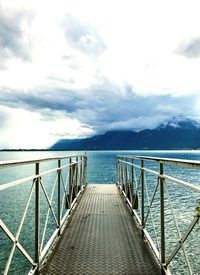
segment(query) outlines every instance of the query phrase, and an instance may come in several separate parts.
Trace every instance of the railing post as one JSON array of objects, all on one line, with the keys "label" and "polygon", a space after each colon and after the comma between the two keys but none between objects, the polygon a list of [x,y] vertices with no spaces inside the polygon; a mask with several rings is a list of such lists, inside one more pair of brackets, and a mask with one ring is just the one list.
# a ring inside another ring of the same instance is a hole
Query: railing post
[{"label": "railing post", "polygon": [[132,157],[131,161],[131,165],[132,163],[130,170],[131,168],[131,202],[133,209],[134,207],[134,195],[135,191],[134,188],[135,190],[134,185],[134,166],[133,165],[134,161]]},{"label": "railing post", "polygon": [[[127,198],[128,196],[128,164],[126,163],[125,166],[125,192]],[[125,160],[127,162],[128,160],[126,157]]]},{"label": "railing post", "polygon": [[71,193],[72,191],[71,196],[71,202],[73,201],[76,196],[76,183],[77,185],[76,179],[77,167],[77,163],[73,161],[72,163],[71,170]]},{"label": "railing post", "polygon": [[61,208],[60,210],[61,204],[61,196],[60,191],[61,175],[61,171],[60,169],[61,165],[61,161],[59,158],[58,163],[58,225],[59,227],[58,236],[60,236],[61,231],[60,233],[61,219]]},{"label": "railing post", "polygon": [[[160,217],[161,235],[161,263],[164,268],[165,264],[165,226],[164,209],[164,179],[162,178],[164,171],[163,167],[163,163],[160,163]],[[162,274],[164,274],[164,270],[162,268]]]},{"label": "railing post", "polygon": [[78,187],[78,192],[81,190],[82,186],[82,178],[83,180],[82,174],[83,168],[82,170],[83,164],[83,158],[81,155],[80,160],[80,173]]},{"label": "railing post", "polygon": [[134,180],[135,172],[134,163],[134,159],[132,158],[131,164],[132,162],[131,169],[131,201],[133,209],[138,209],[138,197],[136,188],[135,183],[135,178]]},{"label": "railing post", "polygon": [[121,171],[122,164],[120,160],[122,159],[119,159],[118,167],[119,171],[119,183],[121,186],[122,188],[122,169]]},{"label": "railing post", "polygon": [[[37,268],[35,274],[37,275],[39,274],[39,270],[40,266],[39,267],[40,257],[40,220],[40,179],[38,176],[35,181],[35,263],[37,264]],[[37,162],[35,168],[35,174],[36,176],[39,175],[39,162]]]},{"label": "railing post", "polygon": [[120,160],[118,156],[117,157],[116,165],[117,169],[117,181],[120,186]]},{"label": "railing post", "polygon": [[119,172],[119,183],[121,186],[122,188],[122,176],[121,169],[122,163],[121,165],[121,160],[119,157],[119,162],[118,166]]},{"label": "railing post", "polygon": [[[121,169],[122,183],[122,190],[125,191],[124,178],[124,164],[125,163],[121,162]],[[122,160],[123,162],[123,157]]]},{"label": "railing post", "polygon": [[120,157],[118,160],[118,180],[120,186],[121,184],[121,166]]},{"label": "railing post", "polygon": [[127,170],[128,176],[128,183],[127,196],[131,203],[132,203],[132,185],[131,176],[132,170],[131,172],[132,165],[131,167],[131,162],[130,160],[129,165]]},{"label": "railing post", "polygon": [[88,184],[87,183],[87,154],[85,151],[84,160],[84,185]]},{"label": "railing post", "polygon": [[119,167],[117,166],[119,166],[118,159],[118,155],[116,158],[116,184],[119,183],[119,170],[118,172]]},{"label": "railing post", "polygon": [[72,165],[71,167],[72,162],[72,158],[69,158],[69,166],[70,164],[69,169],[69,192],[68,196],[69,202],[68,208],[70,209],[71,205],[71,201],[72,203],[71,199],[72,185]]},{"label": "railing post", "polygon": [[76,163],[77,161],[75,168],[76,166],[76,172],[75,170],[76,176],[75,178],[76,182],[76,197],[78,193],[78,186],[79,172],[79,159],[80,158],[76,157]]},{"label": "railing post", "polygon": [[142,234],[144,237],[144,233],[143,230],[145,226],[144,221],[144,169],[143,171],[144,165],[144,160],[141,160],[141,216],[142,230]]}]

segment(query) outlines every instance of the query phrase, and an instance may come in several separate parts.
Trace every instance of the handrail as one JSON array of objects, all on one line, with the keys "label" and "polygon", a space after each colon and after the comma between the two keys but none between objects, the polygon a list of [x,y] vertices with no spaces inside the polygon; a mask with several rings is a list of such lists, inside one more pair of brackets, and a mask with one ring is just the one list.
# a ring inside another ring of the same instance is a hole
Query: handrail
[{"label": "handrail", "polygon": [[117,154],[117,158],[123,158],[125,157],[127,159],[136,159],[141,160],[154,161],[160,163],[166,164],[173,165],[190,168],[193,169],[200,169],[200,161],[194,160],[179,159],[171,158],[162,158],[156,157],[140,156],[126,155],[128,156],[118,155]]},{"label": "handrail", "polygon": [[[160,175],[159,172],[157,172],[153,170],[143,167],[140,166],[135,164],[130,163],[126,161],[121,160],[121,162],[125,164],[129,164],[129,165],[142,170],[158,176],[161,178],[170,180],[175,183],[188,187],[188,188],[194,190],[192,191],[200,192],[200,187],[197,186],[193,184],[187,182],[183,180],[180,180],[174,177],[170,176],[169,176],[165,174]],[[137,156],[136,159],[139,159]],[[169,164],[169,162],[165,163],[168,164]],[[144,160],[143,156],[142,159]],[[164,162],[159,162],[162,163]],[[180,164],[179,166],[181,166]],[[175,165],[175,162],[174,163]],[[200,167],[199,168],[200,170]]]},{"label": "handrail", "polygon": [[[193,211],[191,215],[191,220],[184,232],[180,230],[180,226],[177,221],[176,211],[173,209],[174,191],[171,195],[169,190],[173,190],[174,186],[188,190],[194,193],[196,198],[199,199],[200,190],[200,186],[192,184],[184,179],[177,178],[177,176],[168,175],[165,166],[170,165],[176,165],[176,167],[182,168],[195,169],[199,171],[200,167],[200,161],[179,159],[160,158],[156,157],[121,155],[117,157],[116,167],[117,171],[117,183],[140,227],[143,237],[146,238],[159,261],[162,269],[162,274],[171,274],[171,267],[173,270],[173,261],[175,257],[178,257],[178,253],[181,249],[182,251],[188,274],[196,274],[193,270],[187,251],[185,244],[191,234],[196,226],[200,218],[200,213],[195,210],[197,205],[193,204]],[[174,223],[173,225],[178,236],[178,240],[173,239],[172,244],[166,236],[166,219],[171,219]],[[171,252],[167,247],[168,247],[173,248]],[[157,209],[159,209],[160,214],[158,215]],[[151,163],[154,163],[153,170]],[[172,218],[168,218],[170,214]],[[166,208],[168,204],[170,207]],[[146,167],[148,165],[151,167]]]},{"label": "handrail", "polygon": [[44,162],[53,161],[51,160],[56,160],[60,159],[61,160],[68,159],[76,157],[80,158],[78,157],[84,156],[82,155],[72,155],[70,156],[65,156],[55,157],[43,158],[27,160],[28,159],[22,160],[14,160],[4,161],[0,161],[0,169],[2,168],[15,166],[19,166],[23,165],[39,163]]},{"label": "handrail", "polygon": [[[30,189],[28,199],[25,206],[21,220],[19,218],[19,224],[16,235],[14,234],[5,221],[5,217],[0,219],[0,227],[12,243],[13,244],[3,272],[4,275],[8,274],[14,257],[15,250],[18,249],[31,266],[30,269],[29,274],[38,274],[45,259],[50,250],[51,246],[58,240],[63,231],[66,222],[71,212],[75,206],[78,198],[87,183],[87,154],[82,155],[66,156],[45,158],[31,160],[7,161],[0,162],[0,169],[32,164],[35,164],[35,174],[27,177],[23,177],[13,181],[0,185],[0,192],[8,189],[17,188],[24,184]],[[32,205],[32,211],[34,211],[33,224],[35,224],[34,235],[34,240],[30,240],[35,248],[35,255],[33,258],[27,248],[21,243],[20,238],[23,227],[25,227],[25,221],[28,211]],[[40,171],[40,163],[47,162],[51,163],[53,161],[57,161],[57,167],[52,169],[47,169],[44,171]],[[42,217],[42,209],[45,202],[47,209],[46,217]],[[53,223],[50,229],[48,223],[51,215]],[[43,229],[43,233],[41,230],[41,219],[44,224]],[[49,186],[51,186],[51,193],[49,194]],[[46,236],[48,233],[48,238],[46,241]],[[22,270],[18,272],[22,275]],[[50,234],[50,230],[54,232]],[[65,163],[60,162],[65,161]]]}]

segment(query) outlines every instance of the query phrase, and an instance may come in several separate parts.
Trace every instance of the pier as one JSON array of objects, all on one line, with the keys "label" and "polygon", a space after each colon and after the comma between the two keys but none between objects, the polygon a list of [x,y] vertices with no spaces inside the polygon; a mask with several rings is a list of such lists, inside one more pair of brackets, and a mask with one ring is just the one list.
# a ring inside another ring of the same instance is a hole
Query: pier
[{"label": "pier", "polygon": [[[200,186],[186,181],[184,177],[184,169],[198,172],[200,168],[200,161],[195,161],[127,155],[116,157],[116,184],[103,184],[87,183],[87,154],[82,155],[22,161],[0,162],[0,169],[17,169],[31,165],[34,174],[18,178],[0,185],[0,195],[22,186],[26,187],[27,196],[23,211],[15,230],[6,219],[6,215],[2,216],[0,221],[1,233],[0,238],[7,238],[11,244],[7,258],[1,246],[0,250],[2,274],[119,274],[198,274],[199,270],[198,259],[193,257],[188,247],[193,250],[198,235],[200,212],[198,202],[200,191]],[[176,188],[178,194],[189,194],[191,201],[188,208],[192,213],[188,219],[182,214],[184,222],[180,221],[178,216],[180,212],[178,208],[181,203],[173,202]],[[15,255],[16,251],[20,252],[26,263],[22,269],[20,264],[11,265],[16,262]],[[22,233],[25,226],[31,232],[33,228],[33,234],[23,239]],[[26,224],[27,216],[31,210],[32,225]],[[170,234],[174,230],[178,234],[174,237]],[[182,169],[181,174],[176,172],[177,167]],[[176,169],[168,170],[169,166]],[[197,258],[200,251],[196,251]],[[183,269],[185,273],[181,273]]]},{"label": "pier", "polygon": [[132,274],[160,274],[160,269],[158,263],[155,258],[148,245],[142,238],[130,212],[127,208],[123,199],[115,185],[101,184],[97,185],[88,185],[82,198],[61,239],[55,249],[42,272],[42,274]]}]

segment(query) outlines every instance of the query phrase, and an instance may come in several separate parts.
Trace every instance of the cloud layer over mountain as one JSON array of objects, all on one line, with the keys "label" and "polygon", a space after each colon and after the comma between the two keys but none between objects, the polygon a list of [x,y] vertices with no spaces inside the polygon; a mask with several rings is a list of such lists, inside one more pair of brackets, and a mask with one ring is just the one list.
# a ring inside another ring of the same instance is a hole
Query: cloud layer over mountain
[{"label": "cloud layer over mountain", "polygon": [[174,116],[189,117],[200,120],[200,80],[199,76],[200,66],[200,36],[199,27],[200,21],[198,12],[200,5],[198,1],[183,1],[181,9],[178,4],[171,0],[167,2],[155,0],[150,2],[145,0],[139,1],[88,1],[47,1],[3,0],[0,6],[0,107],[1,131],[0,148],[38,148],[47,147],[61,137],[70,138],[88,136],[115,129],[129,129],[138,131],[147,128],[152,129]]}]

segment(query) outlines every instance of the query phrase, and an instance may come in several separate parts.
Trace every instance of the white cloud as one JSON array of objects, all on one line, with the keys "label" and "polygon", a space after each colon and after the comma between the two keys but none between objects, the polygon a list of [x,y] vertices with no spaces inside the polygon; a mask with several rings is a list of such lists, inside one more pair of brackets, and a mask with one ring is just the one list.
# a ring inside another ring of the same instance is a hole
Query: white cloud
[{"label": "white cloud", "polygon": [[[12,147],[23,141],[20,146],[29,147],[42,147],[60,137],[75,137],[90,134],[94,131],[101,131],[113,128],[132,128],[153,127],[170,116],[184,113],[189,116],[200,117],[198,105],[200,86],[200,60],[199,55],[200,19],[199,14],[200,4],[199,0],[151,0],[121,0],[117,1],[111,0],[72,0],[43,1],[37,0],[2,0],[0,7],[1,20],[0,33],[0,50],[3,57],[0,61],[0,104],[5,107],[1,113],[4,125],[0,142],[2,146],[8,144]],[[40,132],[40,138],[35,135],[35,129]],[[14,107],[18,109],[18,113],[14,112]],[[33,121],[30,128],[28,121]],[[50,120],[52,114],[54,123]],[[25,128],[29,129],[28,133]]]},{"label": "white cloud", "polygon": [[[43,116],[39,113],[27,110],[20,108],[1,107],[1,111],[6,117],[4,125],[1,125],[1,131],[4,134],[0,136],[0,148],[41,148],[47,148],[57,141],[59,137],[65,138],[65,137],[69,138],[84,137],[92,134],[93,132],[89,126],[81,124],[77,119],[66,118],[61,111],[56,111],[52,113],[48,120]],[[47,109],[46,111],[48,114],[49,112]]]},{"label": "white cloud", "polygon": [[[32,61],[28,64],[13,58],[7,64],[7,70],[2,73],[1,81],[3,85],[11,85],[23,88],[31,88],[46,84],[53,85],[46,80],[50,74],[63,80],[65,86],[84,88],[89,87],[92,81],[95,81],[96,72],[99,71],[113,82],[119,85],[126,81],[132,85],[138,94],[165,94],[169,92],[183,94],[199,89],[200,85],[198,74],[200,62],[197,58],[192,62],[179,56],[176,51],[183,41],[200,36],[199,25],[200,21],[198,11],[200,5],[198,1],[166,1],[154,0],[150,2],[145,0],[139,1],[128,0],[124,1],[83,1],[50,1],[21,1],[3,1],[2,10],[9,6],[19,14],[19,6],[24,7],[25,12],[34,15],[31,21],[27,18],[23,20],[23,28],[19,24],[19,30],[24,33],[31,44],[31,55]],[[73,56],[76,61],[76,70],[72,68],[63,56]],[[96,59],[88,57],[88,52],[91,56],[96,52],[102,54]],[[5,9],[6,14],[10,13],[9,9]],[[55,81],[56,86],[62,84]],[[64,38],[67,33],[68,41]],[[11,77],[12,82],[8,83]]]}]

